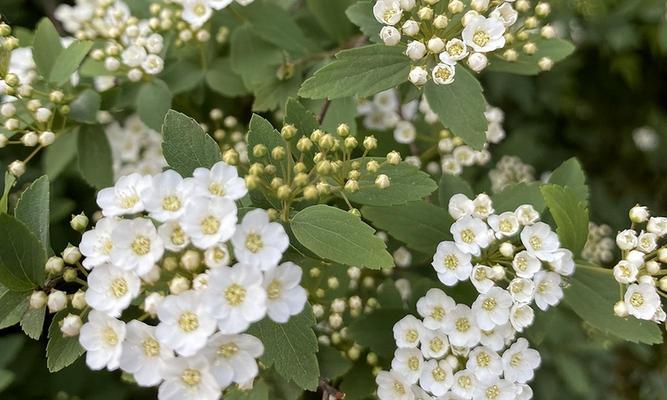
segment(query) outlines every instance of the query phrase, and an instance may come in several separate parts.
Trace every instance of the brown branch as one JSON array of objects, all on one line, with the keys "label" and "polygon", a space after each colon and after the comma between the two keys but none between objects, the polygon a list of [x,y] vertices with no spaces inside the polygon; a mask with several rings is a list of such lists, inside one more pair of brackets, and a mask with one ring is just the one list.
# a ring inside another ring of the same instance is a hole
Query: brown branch
[{"label": "brown branch", "polygon": [[320,378],[319,388],[322,393],[322,400],[344,400],[346,396],[345,393],[341,392],[337,389],[331,385],[329,383],[325,378]]}]

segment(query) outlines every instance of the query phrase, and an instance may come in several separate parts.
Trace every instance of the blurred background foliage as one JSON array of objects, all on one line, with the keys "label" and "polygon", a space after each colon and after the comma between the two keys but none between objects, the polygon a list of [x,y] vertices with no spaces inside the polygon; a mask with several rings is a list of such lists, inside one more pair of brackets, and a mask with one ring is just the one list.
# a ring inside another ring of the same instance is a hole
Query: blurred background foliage
[{"label": "blurred background foliage", "polygon": [[[574,155],[583,163],[591,188],[591,221],[609,224],[615,231],[627,226],[627,210],[637,202],[646,205],[657,215],[667,215],[667,2],[663,0],[553,0],[554,20],[561,35],[570,37],[578,47],[576,53],[549,73],[534,78],[488,72],[483,77],[488,102],[505,110],[508,138],[492,152],[495,161],[506,155],[518,156],[540,173],[547,172]],[[588,327],[564,306],[548,313],[541,313],[528,336],[542,353],[543,363],[533,386],[536,400],[567,399],[597,400],[667,400],[667,345],[649,347],[617,342]],[[125,399],[152,398],[154,394],[123,382],[119,373],[91,372],[85,367],[83,359],[60,373],[48,374],[44,360],[45,337],[39,342],[28,340],[16,328],[0,330],[0,399]],[[0,0],[0,13],[13,25],[32,29],[41,16],[51,14],[58,0]],[[71,209],[91,209],[93,193],[84,183],[73,180],[56,187],[72,201],[59,213],[53,210],[55,236],[66,242],[69,229],[66,220]],[[654,146],[638,146],[637,128],[649,128]],[[475,179],[486,175],[486,171],[477,171],[468,178]]]}]

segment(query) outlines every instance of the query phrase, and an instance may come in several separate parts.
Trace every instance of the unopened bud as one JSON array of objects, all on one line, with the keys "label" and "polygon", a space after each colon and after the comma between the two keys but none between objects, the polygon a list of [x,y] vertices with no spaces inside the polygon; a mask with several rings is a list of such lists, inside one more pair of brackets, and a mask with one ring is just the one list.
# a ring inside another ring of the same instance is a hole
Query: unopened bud
[{"label": "unopened bud", "polygon": [[386,159],[388,164],[393,165],[398,165],[401,161],[401,157],[399,153],[395,151],[390,151],[392,152],[388,153]]},{"label": "unopened bud", "polygon": [[289,140],[294,137],[297,132],[297,128],[292,124],[287,124],[282,127],[281,131],[281,135],[285,140]]},{"label": "unopened bud", "polygon": [[381,188],[379,189],[384,189],[390,186],[390,179],[387,175],[383,174],[381,174],[376,177],[375,182],[376,187]]},{"label": "unopened bud", "polygon": [[48,297],[47,296],[45,292],[41,291],[36,291],[31,294],[31,295],[29,299],[29,307],[32,309],[38,309],[43,307],[47,302]]},{"label": "unopened bud", "polygon": [[78,248],[79,247],[77,247],[70,244],[63,250],[62,255],[62,257],[65,262],[66,263],[71,265],[72,264],[76,264],[81,258],[81,254]]},{"label": "unopened bud", "polygon": [[89,220],[87,216],[83,212],[77,215],[73,215],[70,221],[70,225],[74,230],[78,232],[82,232],[85,231],[89,223]]},{"label": "unopened bud", "polygon": [[50,275],[58,275],[63,271],[64,267],[64,261],[61,257],[53,256],[46,261],[45,267],[45,272]]},{"label": "unopened bud", "polygon": [[54,290],[48,295],[47,304],[50,313],[55,313],[64,309],[67,307],[67,295],[63,292],[58,290]]},{"label": "unopened bud", "polygon": [[71,300],[72,307],[78,310],[83,310],[87,305],[87,303],[85,299],[85,292],[81,290],[78,290],[77,292],[72,295]]}]

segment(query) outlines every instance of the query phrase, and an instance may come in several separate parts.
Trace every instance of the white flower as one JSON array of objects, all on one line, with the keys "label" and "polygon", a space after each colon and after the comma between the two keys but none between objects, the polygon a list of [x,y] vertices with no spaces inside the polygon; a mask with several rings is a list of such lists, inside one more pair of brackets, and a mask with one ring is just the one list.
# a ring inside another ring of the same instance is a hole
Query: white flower
[{"label": "white flower", "polygon": [[409,78],[410,82],[417,86],[422,86],[427,82],[428,78],[428,72],[422,67],[417,66],[412,68],[409,74]]},{"label": "white flower", "polygon": [[[491,198],[486,194],[482,193],[482,194],[477,195],[473,202],[473,207],[474,205],[472,216],[478,218],[485,219],[496,210],[493,209]],[[458,148],[465,147],[462,146]]]},{"label": "white flower", "polygon": [[385,25],[394,25],[399,22],[402,16],[402,11],[399,0],[377,0],[373,8],[373,13],[377,21]]},{"label": "white flower", "polygon": [[[213,9],[220,10],[226,7],[233,2],[231,1],[233,0],[208,0],[207,2]],[[238,3],[245,6],[255,0],[237,0],[237,4]]]},{"label": "white flower", "polygon": [[113,242],[111,238],[111,233],[116,226],[118,221],[114,218],[103,218],[98,221],[93,229],[83,233],[81,241],[79,245],[79,249],[81,253],[85,257],[82,263],[85,268],[90,269],[94,267],[105,263],[109,261],[109,256],[113,247]]},{"label": "white flower", "polygon": [[132,300],[138,296],[141,284],[140,280],[133,272],[120,269],[107,264],[96,267],[90,274],[87,279],[89,285],[85,295],[86,303],[94,309],[108,314],[113,317],[120,317],[121,313],[129,306]]},{"label": "white flower", "polygon": [[423,319],[423,325],[429,329],[441,329],[444,325],[444,318],[456,305],[455,301],[441,290],[436,288],[433,288],[428,290],[425,296],[421,297],[417,302],[416,307],[419,314]]},{"label": "white flower", "polygon": [[481,53],[488,52],[502,48],[505,44],[505,40],[504,35],[505,27],[500,19],[491,17],[486,18],[480,15],[472,18],[465,27],[462,32],[462,38],[465,43],[476,51]]},{"label": "white flower", "polygon": [[412,60],[415,61],[422,59],[426,54],[427,50],[425,44],[420,41],[415,40],[408,42],[405,54]]},{"label": "white flower", "polygon": [[457,247],[463,252],[476,256],[481,255],[481,249],[486,248],[493,240],[493,234],[484,221],[470,216],[464,216],[455,222],[450,229]]},{"label": "white flower", "polygon": [[392,370],[401,375],[408,383],[413,384],[417,382],[422,372],[424,361],[421,351],[416,348],[399,348],[395,351],[391,366]]},{"label": "white flower", "polygon": [[391,371],[390,372],[384,371],[380,371],[376,377],[375,381],[378,386],[377,393],[379,400],[415,400],[415,396],[410,388],[410,384],[401,374]]},{"label": "white flower", "polygon": [[480,343],[485,346],[494,351],[499,351],[505,348],[507,342],[513,338],[516,332],[510,323],[508,323],[500,326],[497,326],[490,330],[482,330],[482,334],[481,336]]},{"label": "white flower", "polygon": [[412,387],[412,391],[414,395],[414,399],[417,400],[436,400],[436,399],[417,385],[413,385]]},{"label": "white flower", "polygon": [[235,203],[231,199],[216,197],[217,198],[196,197],[189,202],[184,215],[181,220],[181,226],[194,245],[199,248],[204,249],[211,247],[220,242],[226,241],[232,236],[235,231],[237,219],[237,211]]},{"label": "white flower", "polygon": [[195,354],[205,346],[207,338],[215,331],[215,321],[207,312],[205,303],[197,292],[187,291],[177,295],[167,296],[157,307],[157,312],[160,322],[156,329],[155,335],[161,343],[173,349],[182,356],[190,356]]},{"label": "white flower", "polygon": [[394,130],[394,138],[398,143],[407,144],[412,143],[415,141],[417,134],[416,129],[412,123],[408,121],[400,121],[396,124],[396,128]]},{"label": "white flower", "polygon": [[235,266],[217,268],[211,271],[208,288],[204,295],[211,315],[217,320],[220,331],[225,334],[235,334],[245,331],[251,323],[261,320],[267,313],[267,295],[262,285],[262,274],[257,268],[250,265],[236,264]]},{"label": "white flower", "polygon": [[184,213],[188,196],[192,194],[192,186],[190,182],[183,179],[180,174],[172,170],[168,170],[153,177],[151,186],[144,190],[141,194],[146,209],[152,218],[162,222],[177,219]]},{"label": "white flower", "polygon": [[496,233],[497,238],[509,237],[514,235],[518,232],[520,227],[519,222],[516,216],[513,212],[505,212],[498,215],[490,215],[487,221],[489,225]]},{"label": "white flower", "polygon": [[240,385],[251,383],[253,379],[257,376],[259,371],[256,359],[262,355],[264,351],[264,347],[261,341],[257,338],[249,334],[231,335],[225,335],[221,333],[217,333],[211,337],[202,353],[208,359],[210,366],[210,370],[212,374],[221,388],[225,388],[234,382]]},{"label": "white flower", "polygon": [[534,280],[536,288],[535,293],[535,303],[542,311],[546,311],[551,306],[557,305],[563,297],[563,291],[560,285],[561,283],[561,278],[559,274],[548,271],[540,271],[535,274]]},{"label": "white flower", "polygon": [[496,378],[488,381],[483,381],[479,382],[473,394],[472,400],[514,400],[516,397],[516,388],[514,384],[503,379]]},{"label": "white flower", "polygon": [[469,54],[468,49],[466,45],[462,40],[457,38],[453,38],[446,43],[445,50],[444,52],[440,53],[439,58],[443,63],[451,65],[455,65],[459,61],[465,58]]},{"label": "white flower", "polygon": [[137,67],[141,65],[147,57],[147,53],[144,47],[136,45],[130,45],[121,53],[122,63],[130,67]]},{"label": "white flower", "polygon": [[301,280],[302,272],[301,268],[292,262],[286,262],[264,273],[264,281],[263,286],[266,292],[267,302],[267,315],[274,321],[280,323],[286,323],[290,316],[299,314],[303,309],[307,300],[307,293],[305,289],[299,285]]},{"label": "white flower", "polygon": [[130,271],[135,271],[137,275],[141,276],[147,273],[162,256],[164,252],[164,245],[162,240],[158,235],[154,225],[150,220],[143,218],[137,218],[132,220],[120,220],[112,232],[111,239],[113,243],[113,247],[110,253],[110,260],[113,265],[119,268]]},{"label": "white flower", "polygon": [[517,276],[524,278],[532,278],[541,268],[541,262],[535,257],[526,251],[522,251],[516,254],[512,262],[512,266],[516,272]]},{"label": "white flower", "polygon": [[466,369],[474,374],[479,380],[484,381],[499,377],[503,371],[503,363],[501,357],[494,351],[483,346],[479,346],[472,350],[469,355],[466,365]]},{"label": "white flower", "polygon": [[197,168],[193,173],[193,179],[195,183],[195,189],[198,194],[204,195],[210,197],[225,197],[234,200],[239,200],[247,194],[247,190],[244,180],[238,176],[238,172],[236,168],[223,162],[217,162],[210,170],[205,168]]},{"label": "white flower", "polygon": [[163,71],[164,63],[163,59],[159,56],[154,54],[149,54],[141,65],[145,72],[151,75],[156,75]]},{"label": "white flower", "polygon": [[396,344],[398,348],[413,348],[417,347],[424,329],[422,322],[413,316],[411,315],[407,315],[396,323],[393,328],[393,333]]},{"label": "white flower", "polygon": [[519,338],[514,344],[503,353],[502,358],[502,362],[504,374],[504,378],[512,382],[523,384],[533,379],[534,375],[534,370],[538,368],[541,362],[540,354],[536,350],[529,348],[529,344],[527,340],[523,338]]},{"label": "white flower", "polygon": [[438,274],[438,279],[446,285],[451,286],[455,285],[459,281],[464,281],[469,279],[472,270],[471,255],[462,251],[454,242],[444,241],[439,244],[433,259],[432,265]]},{"label": "white flower", "polygon": [[562,248],[554,252],[554,259],[549,262],[549,264],[553,269],[553,270],[561,275],[565,276],[569,276],[574,273],[575,265],[572,252],[569,250]]},{"label": "white flower", "polygon": [[157,33],[153,33],[147,37],[145,42],[145,46],[148,51],[153,54],[157,54],[161,52],[163,48],[164,40],[163,36]]},{"label": "white flower", "polygon": [[[472,166],[475,161],[475,151],[467,145],[462,145],[457,147],[453,150],[452,155],[457,161],[460,165],[465,166]],[[474,211],[472,216],[478,217]]]},{"label": "white flower", "polygon": [[124,341],[126,333],[126,326],[123,322],[109,316],[104,313],[92,310],[88,317],[88,322],[81,327],[79,341],[83,348],[87,351],[86,358],[86,363],[91,370],[100,370],[106,367],[110,371],[114,370],[118,368],[122,349],[122,342]]},{"label": "white flower", "polygon": [[471,371],[465,370],[461,370],[454,374],[454,383],[452,389],[452,394],[464,399],[471,399],[475,388],[477,384],[477,379]]},{"label": "white flower", "polygon": [[478,264],[474,266],[470,276],[471,281],[479,293],[487,293],[491,288],[495,286],[494,280],[489,279],[494,275],[491,267]]},{"label": "white flower", "polygon": [[206,359],[200,355],[192,357],[178,357],[167,360],[161,372],[165,381],[160,386],[158,392],[158,398],[161,400],[217,400],[221,398],[222,390],[211,373],[209,365]]},{"label": "white flower", "polygon": [[190,242],[189,238],[178,221],[168,221],[159,226],[157,231],[159,236],[162,240],[166,249],[175,252],[180,252],[188,246]]},{"label": "white flower", "polygon": [[534,282],[530,279],[517,277],[510,282],[508,286],[508,290],[512,298],[515,303],[530,303],[533,299],[535,288]]},{"label": "white flower", "polygon": [[516,304],[512,306],[510,313],[510,322],[512,326],[517,332],[521,332],[527,327],[532,326],[534,319],[534,311],[529,305],[525,304]]},{"label": "white flower", "polygon": [[278,264],[283,254],[289,246],[289,239],[284,229],[281,224],[274,222],[270,222],[268,214],[265,210],[260,209],[256,209],[247,213],[243,218],[242,222],[238,225],[234,234],[231,239],[232,244],[234,248],[234,254],[239,262],[255,266],[264,271],[268,270]]},{"label": "white flower", "polygon": [[212,14],[212,10],[208,3],[210,3],[210,0],[183,0],[183,11],[181,15],[183,20],[189,23],[194,28],[198,28],[200,27],[209,20]]},{"label": "white flower", "polygon": [[432,73],[432,77],[435,84],[441,85],[445,85],[450,84],[454,82],[456,72],[455,67],[449,64],[443,63],[439,63],[433,68]]},{"label": "white flower", "polygon": [[440,330],[433,330],[425,328],[422,332],[420,339],[421,346],[420,346],[422,353],[426,359],[440,358],[446,355],[449,349],[449,341],[444,331]]},{"label": "white flower", "polygon": [[451,216],[456,220],[468,215],[472,215],[474,211],[475,206],[473,200],[469,199],[466,195],[459,193],[453,195],[450,199],[448,205],[448,211]]},{"label": "white flower", "polygon": [[660,307],[661,303],[660,298],[655,287],[648,283],[631,284],[625,293],[624,300],[629,314],[639,319],[647,320],[651,320]]},{"label": "white flower", "polygon": [[618,247],[622,250],[631,250],[635,248],[638,244],[638,240],[637,235],[635,231],[631,229],[627,229],[618,233],[616,237],[616,243]]},{"label": "white flower", "polygon": [[113,187],[102,189],[98,194],[97,199],[97,203],[102,210],[103,215],[108,216],[115,216],[127,214],[134,214],[144,210],[144,205],[141,199],[141,194],[146,188],[150,187],[152,181],[150,176],[143,176],[137,173],[134,173],[129,175],[121,177]]},{"label": "white flower", "polygon": [[516,399],[517,400],[529,400],[533,399],[533,391],[531,387],[525,384],[520,384],[516,385],[518,393]]},{"label": "white flower", "polygon": [[525,246],[527,252],[531,255],[543,261],[552,261],[555,257],[554,252],[559,249],[560,243],[557,234],[551,230],[550,226],[542,222],[538,222],[524,228],[520,235],[522,244]]},{"label": "white flower", "polygon": [[485,294],[481,294],[475,301],[472,306],[473,315],[475,316],[477,324],[481,329],[486,330],[492,329],[496,326],[503,325],[509,321],[510,309],[513,303],[511,295],[505,290],[499,287],[493,287]]},{"label": "white flower", "polygon": [[653,233],[649,232],[643,232],[639,235],[638,240],[637,249],[645,253],[649,253],[657,248],[657,235]]},{"label": "white flower", "polygon": [[162,346],[155,336],[155,328],[137,320],[132,320],[126,326],[127,330],[126,339],[123,344],[123,348],[120,360],[120,368],[124,371],[133,375],[136,382],[141,386],[154,386],[160,383],[162,379],[160,372],[166,360],[173,358],[173,352],[164,346]]},{"label": "white flower", "polygon": [[420,386],[425,390],[436,396],[441,396],[447,393],[453,384],[453,373],[452,368],[446,360],[431,360],[425,362],[419,382]]},{"label": "white flower", "polygon": [[518,207],[515,211],[515,213],[521,225],[531,225],[538,221],[540,217],[539,213],[535,210],[533,206],[528,204],[526,204]]},{"label": "white flower", "polygon": [[649,211],[647,207],[643,206],[636,205],[630,209],[629,213],[629,217],[632,222],[637,223],[643,223],[648,221],[650,215]]},{"label": "white flower", "polygon": [[503,3],[502,5],[498,7],[493,11],[491,12],[490,16],[498,19],[502,21],[504,26],[507,27],[511,26],[515,24],[518,18],[518,12],[513,8],[511,4],[507,3]]},{"label": "white flower", "polygon": [[399,31],[393,26],[384,26],[381,30],[379,35],[385,45],[390,46],[394,46],[399,43],[401,39],[401,35]]},{"label": "white flower", "polygon": [[655,234],[661,237],[667,235],[667,217],[651,217],[647,224],[647,231]]},{"label": "white flower", "polygon": [[412,262],[412,255],[409,250],[402,246],[394,251],[393,256],[396,266],[403,268],[406,268],[410,266]]},{"label": "white flower", "polygon": [[458,304],[454,309],[445,316],[445,322],[443,330],[448,334],[451,345],[461,347],[472,347],[479,343],[481,335],[480,330],[476,322],[475,317],[470,308],[466,305],[462,304]]},{"label": "white flower", "polygon": [[620,283],[627,284],[635,282],[637,279],[638,271],[639,273],[638,266],[634,263],[626,260],[622,260],[613,268],[613,272],[615,280]]}]

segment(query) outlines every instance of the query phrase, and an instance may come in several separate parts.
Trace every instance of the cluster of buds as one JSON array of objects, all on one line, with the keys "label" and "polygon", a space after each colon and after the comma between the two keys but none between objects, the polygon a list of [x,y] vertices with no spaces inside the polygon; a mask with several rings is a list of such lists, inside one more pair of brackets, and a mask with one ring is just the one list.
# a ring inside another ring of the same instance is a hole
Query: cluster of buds
[{"label": "cluster of buds", "polygon": [[615,243],[612,237],[613,230],[609,225],[603,224],[599,225],[591,222],[589,224],[589,231],[587,241],[582,253],[583,258],[588,261],[595,264],[607,265],[613,260],[614,256]]},{"label": "cluster of buds", "polygon": [[[510,62],[517,61],[519,54],[517,48],[525,54],[532,55],[538,51],[535,37],[551,38],[555,37],[555,29],[543,21],[550,13],[550,5],[545,2],[539,2],[533,7],[529,0],[505,1],[475,0],[468,2],[457,0],[450,0],[444,8],[445,0],[377,0],[373,10],[375,18],[384,25],[380,33],[380,37],[386,45],[393,46],[406,43],[406,55],[414,62],[409,78],[414,85],[421,86],[428,82],[430,76],[434,83],[441,85],[450,84],[454,81],[457,63],[465,61],[468,67],[477,73],[488,67],[490,54],[497,55]],[[537,63],[542,70],[550,70],[554,61],[544,56]]]},{"label": "cluster of buds", "polygon": [[153,3],[149,6],[151,15],[148,22],[152,29],[159,31],[175,31],[175,46],[180,47],[187,43],[207,43],[211,38],[211,31],[203,25],[208,21],[212,13],[211,8],[204,5],[205,1],[187,1],[185,2]]},{"label": "cluster of buds", "polygon": [[[125,175],[136,173],[151,175],[159,173],[167,164],[162,152],[162,136],[157,132],[151,129],[142,122],[137,114],[128,117],[122,124],[114,120],[105,126],[105,132],[110,143],[113,161],[113,167],[115,180]],[[106,117],[100,119],[106,122]]]},{"label": "cluster of buds", "polygon": [[226,163],[233,165],[247,165],[249,160],[248,157],[248,151],[245,132],[247,128],[237,120],[239,119],[232,115],[225,115],[223,111],[217,107],[209,111],[209,122],[200,124],[203,130],[210,133],[220,146]]},{"label": "cluster of buds", "polygon": [[667,250],[667,245],[664,240],[667,236],[667,217],[651,217],[647,207],[637,205],[629,211],[629,217],[632,223],[630,228],[619,232],[616,237],[616,244],[621,253],[621,260],[613,267],[613,276],[620,285],[621,299],[614,305],[614,311],[618,316],[623,317],[630,315],[636,318],[661,323],[665,321],[666,315],[662,306],[661,297],[667,297]]},{"label": "cluster of buds", "polygon": [[526,183],[535,181],[535,170],[531,165],[524,163],[518,156],[503,156],[492,170],[489,171],[489,178],[491,182],[492,191],[496,193],[501,191],[508,186],[519,183]]},{"label": "cluster of buds", "polygon": [[[280,134],[284,140],[284,144],[269,148],[263,144],[255,144],[250,151],[254,162],[250,165],[246,183],[250,190],[262,189],[270,195],[282,202],[282,217],[285,221],[289,216],[289,205],[296,201],[312,201],[325,200],[338,195],[347,201],[346,193],[355,193],[362,189],[362,179],[367,182],[370,175],[374,186],[383,189],[390,186],[390,177],[378,172],[383,165],[398,165],[401,161],[401,155],[395,151],[388,153],[384,159],[376,158],[365,158],[369,153],[377,148],[377,139],[371,135],[365,137],[361,143],[351,134],[347,124],[339,124],[334,135],[317,128],[307,136],[303,135],[298,139],[298,129],[293,124],[287,124],[282,127]],[[360,158],[353,158],[354,153],[359,150],[363,151]],[[351,213],[359,215],[359,211],[351,206],[348,201]]]}]

